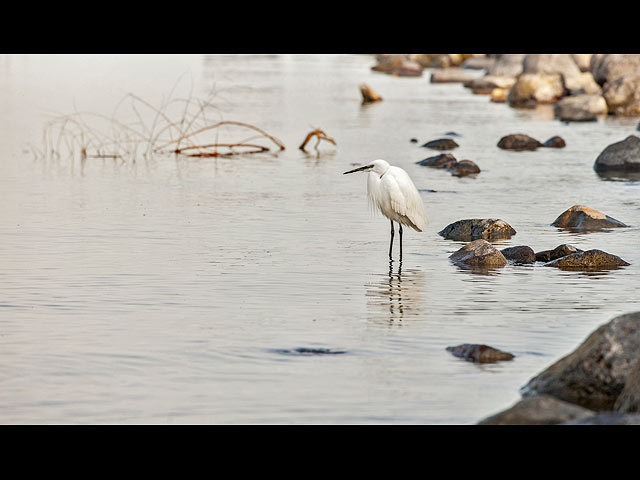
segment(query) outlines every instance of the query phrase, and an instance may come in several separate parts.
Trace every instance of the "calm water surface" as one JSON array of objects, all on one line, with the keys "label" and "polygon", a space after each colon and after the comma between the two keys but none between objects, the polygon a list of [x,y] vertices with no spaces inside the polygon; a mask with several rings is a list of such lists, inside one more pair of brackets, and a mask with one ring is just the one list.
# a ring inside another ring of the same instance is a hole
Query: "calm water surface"
[{"label": "calm water surface", "polygon": [[[3,199],[0,220],[0,423],[397,423],[470,424],[511,405],[519,398],[518,389],[541,370],[576,347],[590,332],[616,315],[640,309],[637,268],[640,263],[640,182],[603,180],[591,169],[596,156],[608,145],[634,133],[637,119],[608,119],[594,123],[564,125],[554,120],[551,107],[520,111],[472,94],[458,84],[430,85],[428,74],[421,78],[398,78],[371,72],[372,56],[12,56],[0,58],[0,189]],[[109,114],[128,91],[157,103],[178,84],[204,98],[213,88],[220,118],[252,123],[281,139],[288,148],[284,152],[217,159],[158,156],[134,163],[90,158],[82,168],[64,158],[49,162],[35,157],[27,145],[39,143],[49,114],[85,110]],[[512,239],[499,242],[499,247],[528,245],[538,252],[567,242],[583,249],[598,248],[623,257],[631,267],[592,275],[532,265],[511,265],[485,275],[458,268],[446,258],[464,244],[440,238],[436,233],[456,219],[502,217],[518,231]],[[406,169],[421,191],[430,222],[425,234],[406,230],[402,265],[388,261],[389,221],[367,209],[365,174],[344,176],[341,172],[379,157]],[[474,160],[483,170],[476,178],[458,178],[414,163],[436,153],[418,146],[451,131],[458,133],[455,157]],[[586,204],[627,223],[631,228],[588,234],[567,233],[549,226],[558,215],[573,204]],[[513,362],[478,366],[453,357],[444,348],[462,343],[486,343],[517,355]],[[556,134],[565,138],[567,148],[515,153],[496,148],[499,138],[510,133],[525,133],[543,141]],[[296,148],[312,128],[322,128],[337,144],[320,143],[320,156]],[[385,101],[362,108],[358,87],[367,82]]]}]

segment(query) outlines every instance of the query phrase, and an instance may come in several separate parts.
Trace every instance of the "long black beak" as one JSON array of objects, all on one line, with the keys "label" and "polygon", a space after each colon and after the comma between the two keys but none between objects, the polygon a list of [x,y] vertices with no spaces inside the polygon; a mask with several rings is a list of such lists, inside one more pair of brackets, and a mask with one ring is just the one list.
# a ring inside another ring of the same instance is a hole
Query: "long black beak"
[{"label": "long black beak", "polygon": [[348,171],[343,173],[344,174],[355,173],[353,172],[364,171],[373,168],[373,165],[365,165],[367,166],[360,167],[353,170]]}]

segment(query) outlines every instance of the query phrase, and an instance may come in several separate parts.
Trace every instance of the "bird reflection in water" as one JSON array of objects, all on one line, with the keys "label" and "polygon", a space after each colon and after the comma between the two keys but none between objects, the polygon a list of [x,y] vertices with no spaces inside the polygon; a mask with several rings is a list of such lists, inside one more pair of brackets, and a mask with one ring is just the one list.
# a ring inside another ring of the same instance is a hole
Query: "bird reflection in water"
[{"label": "bird reflection in water", "polygon": [[383,320],[391,324],[400,324],[406,318],[420,315],[424,313],[423,306],[424,272],[414,269],[402,270],[402,262],[397,262],[397,271],[393,269],[394,262],[390,260],[388,273],[381,275],[381,279],[373,283],[366,285],[366,294],[368,298],[367,307],[369,318],[375,320]]}]

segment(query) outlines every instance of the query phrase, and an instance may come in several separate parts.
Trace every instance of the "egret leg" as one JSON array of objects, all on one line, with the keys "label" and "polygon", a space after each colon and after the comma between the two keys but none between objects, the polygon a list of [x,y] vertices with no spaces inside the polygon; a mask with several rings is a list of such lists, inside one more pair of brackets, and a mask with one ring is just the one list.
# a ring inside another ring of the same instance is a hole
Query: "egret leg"
[{"label": "egret leg", "polygon": [[402,259],[402,239],[403,231],[402,226],[403,225],[399,224],[399,233],[400,239],[399,237],[400,243],[400,262]]},{"label": "egret leg", "polygon": [[391,221],[391,238],[389,251],[389,255],[390,261],[392,258],[392,250],[394,235],[394,230],[393,221]]}]

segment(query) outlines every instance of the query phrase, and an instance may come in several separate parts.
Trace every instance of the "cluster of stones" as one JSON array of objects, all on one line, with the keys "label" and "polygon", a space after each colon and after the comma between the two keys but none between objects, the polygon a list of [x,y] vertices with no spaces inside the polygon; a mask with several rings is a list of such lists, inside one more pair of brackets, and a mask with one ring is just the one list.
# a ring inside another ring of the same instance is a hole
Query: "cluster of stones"
[{"label": "cluster of stones", "polygon": [[[466,159],[458,161],[455,156],[449,153],[443,153],[438,155],[426,158],[426,159],[416,162],[418,165],[441,169],[445,169],[454,176],[460,177],[477,174],[481,171],[479,167],[475,162]],[[442,138],[425,143],[422,147],[438,150],[448,150],[453,149],[459,146],[454,140],[447,138]]]}]

